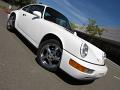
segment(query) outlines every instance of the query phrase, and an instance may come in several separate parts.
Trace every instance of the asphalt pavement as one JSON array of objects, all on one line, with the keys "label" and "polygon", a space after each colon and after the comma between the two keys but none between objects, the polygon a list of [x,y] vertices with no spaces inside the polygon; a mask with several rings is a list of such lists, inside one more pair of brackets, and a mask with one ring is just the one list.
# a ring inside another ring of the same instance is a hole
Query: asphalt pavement
[{"label": "asphalt pavement", "polygon": [[120,90],[120,66],[117,65],[108,59],[107,61],[106,59],[106,63],[108,67],[108,72],[106,76],[95,81],[90,83],[84,83],[81,81],[77,81],[73,79],[64,73],[65,72],[59,71],[57,74],[49,72],[40,66],[38,64],[36,61],[36,50],[32,49],[35,48],[31,46],[30,43],[26,43],[26,41],[20,34],[16,32],[16,33],[9,32],[6,28],[7,16],[5,13],[0,12],[0,90]]}]

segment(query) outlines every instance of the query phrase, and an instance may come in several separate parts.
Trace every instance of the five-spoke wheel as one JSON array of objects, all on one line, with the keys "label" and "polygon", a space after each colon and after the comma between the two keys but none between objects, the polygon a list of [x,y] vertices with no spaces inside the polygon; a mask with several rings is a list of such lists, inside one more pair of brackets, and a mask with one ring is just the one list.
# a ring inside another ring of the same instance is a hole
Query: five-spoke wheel
[{"label": "five-spoke wheel", "polygon": [[56,71],[57,71],[58,68],[60,64],[62,53],[62,49],[59,42],[57,40],[51,39],[49,40],[47,40],[42,43],[39,48],[38,53],[37,55],[39,64],[50,71],[53,71],[51,72]]}]

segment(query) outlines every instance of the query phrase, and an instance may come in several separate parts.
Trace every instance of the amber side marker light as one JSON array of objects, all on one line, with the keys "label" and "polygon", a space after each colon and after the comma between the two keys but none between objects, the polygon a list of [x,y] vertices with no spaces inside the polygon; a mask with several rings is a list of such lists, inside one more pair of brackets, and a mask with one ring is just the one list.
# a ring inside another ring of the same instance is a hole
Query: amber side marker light
[{"label": "amber side marker light", "polygon": [[81,65],[74,61],[75,60],[70,59],[69,62],[70,65],[78,70],[82,72],[89,73],[89,74],[93,73],[94,70],[89,69]]},{"label": "amber side marker light", "polygon": [[69,62],[70,65],[75,68],[81,71],[81,72],[85,72],[87,68],[86,68],[83,66],[74,61],[75,60],[70,59]]}]

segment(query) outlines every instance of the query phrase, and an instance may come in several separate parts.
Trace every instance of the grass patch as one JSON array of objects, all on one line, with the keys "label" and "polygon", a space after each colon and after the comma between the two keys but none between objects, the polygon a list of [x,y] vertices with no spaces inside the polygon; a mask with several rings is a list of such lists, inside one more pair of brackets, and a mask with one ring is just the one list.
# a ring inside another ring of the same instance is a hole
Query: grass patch
[{"label": "grass patch", "polygon": [[0,8],[3,9],[7,9],[7,7],[0,5]]}]

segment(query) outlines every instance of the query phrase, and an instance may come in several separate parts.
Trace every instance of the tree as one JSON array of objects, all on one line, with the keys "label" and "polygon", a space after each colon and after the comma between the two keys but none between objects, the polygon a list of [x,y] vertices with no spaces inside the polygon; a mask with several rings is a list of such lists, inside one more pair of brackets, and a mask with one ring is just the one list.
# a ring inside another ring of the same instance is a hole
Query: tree
[{"label": "tree", "polygon": [[70,23],[71,29],[74,30],[77,28],[79,27],[75,24],[76,23],[70,22]]},{"label": "tree", "polygon": [[96,20],[94,19],[90,19],[89,17],[88,22],[89,22],[86,28],[86,31],[89,35],[94,36],[98,35],[100,38],[102,34],[103,34],[104,30],[105,29],[101,28],[96,24]]},{"label": "tree", "polygon": [[17,6],[22,7],[28,4],[35,3],[37,1],[35,0],[12,0],[12,4]]}]

